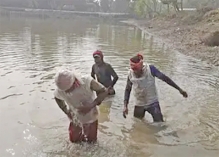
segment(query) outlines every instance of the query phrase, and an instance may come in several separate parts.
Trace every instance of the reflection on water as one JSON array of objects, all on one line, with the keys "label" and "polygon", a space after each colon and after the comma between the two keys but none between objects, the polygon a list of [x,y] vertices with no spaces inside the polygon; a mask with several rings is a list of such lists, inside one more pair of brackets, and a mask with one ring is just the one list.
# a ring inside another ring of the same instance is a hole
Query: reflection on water
[{"label": "reflection on water", "polygon": [[[0,133],[0,156],[16,156],[20,157],[27,156],[43,157],[48,156],[85,156],[130,157],[134,156],[139,157],[151,156],[155,157],[184,156],[216,157],[219,152],[219,128],[218,124],[219,118],[218,90],[219,74],[218,70],[197,60],[169,50],[164,51],[165,47],[161,44],[155,43],[153,38],[144,35],[141,31],[134,28],[122,25],[111,25],[82,19],[70,21],[60,20],[41,20],[7,19],[0,18],[0,79],[1,83],[0,98]],[[104,102],[100,108],[99,138],[97,145],[76,145],[69,143],[67,129],[69,121],[55,103],[53,97],[53,92],[55,88],[53,81],[54,74],[58,68],[64,65],[71,66],[81,71],[82,74],[89,74],[93,63],[92,52],[97,49],[103,50],[106,61],[111,63],[117,72],[120,78],[115,87],[117,94]],[[134,103],[131,96],[130,113],[126,120],[122,116],[124,88],[128,69],[129,58],[138,51],[142,51],[147,61],[155,65],[173,79],[188,92],[190,98],[184,99],[176,90],[159,80],[157,82],[161,106],[166,122],[162,124],[153,124],[151,116],[147,114],[143,122],[132,117]]]}]

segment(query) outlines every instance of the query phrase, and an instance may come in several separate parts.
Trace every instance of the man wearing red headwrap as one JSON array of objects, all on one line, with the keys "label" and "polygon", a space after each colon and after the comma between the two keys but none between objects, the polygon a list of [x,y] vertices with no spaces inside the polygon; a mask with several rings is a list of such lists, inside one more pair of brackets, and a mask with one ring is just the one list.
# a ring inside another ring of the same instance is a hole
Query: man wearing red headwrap
[{"label": "man wearing red headwrap", "polygon": [[[99,83],[100,83],[110,90],[110,94],[108,95],[114,95],[115,93],[115,92],[114,88],[113,88],[116,83],[118,79],[118,75],[117,74],[113,68],[109,63],[104,62],[103,57],[103,52],[98,50],[93,53],[93,56],[95,63],[92,67],[91,75],[95,80],[95,74]],[[112,79],[113,76],[113,81]]]},{"label": "man wearing red headwrap", "polygon": [[134,93],[136,100],[135,102],[134,117],[142,119],[145,115],[146,111],[150,113],[152,116],[154,122],[163,122],[163,115],[162,115],[159,103],[156,86],[155,83],[155,77],[159,78],[160,79],[176,89],[186,98],[188,97],[187,93],[183,90],[167,76],[161,72],[153,65],[151,65],[144,63],[142,54],[137,54],[137,55],[131,58],[130,61],[130,68],[128,76],[127,81],[124,98],[124,106],[123,115],[125,119],[128,112],[128,106],[130,95],[132,88],[134,89]]}]

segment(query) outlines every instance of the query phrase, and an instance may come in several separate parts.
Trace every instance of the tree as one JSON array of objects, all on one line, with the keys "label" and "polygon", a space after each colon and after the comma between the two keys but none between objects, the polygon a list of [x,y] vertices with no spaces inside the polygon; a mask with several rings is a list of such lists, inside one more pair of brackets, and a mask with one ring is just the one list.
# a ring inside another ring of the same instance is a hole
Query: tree
[{"label": "tree", "polygon": [[100,6],[102,11],[105,12],[109,12],[110,10],[110,8],[111,0],[100,0]]},{"label": "tree", "polygon": [[145,17],[149,16],[149,18],[153,18],[152,17],[159,12],[157,12],[158,2],[157,0],[136,0],[134,5],[134,9],[138,15],[142,16],[140,17]]}]

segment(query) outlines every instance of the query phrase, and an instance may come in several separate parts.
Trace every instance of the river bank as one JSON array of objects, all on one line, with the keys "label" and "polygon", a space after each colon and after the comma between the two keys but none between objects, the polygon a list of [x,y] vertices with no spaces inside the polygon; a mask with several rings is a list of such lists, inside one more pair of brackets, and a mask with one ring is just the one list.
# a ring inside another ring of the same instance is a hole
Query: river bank
[{"label": "river bank", "polygon": [[[153,34],[159,41],[164,42],[168,49],[176,50],[180,52],[197,58],[210,64],[214,65],[219,66],[219,46],[209,46],[209,41],[213,43],[219,42],[219,34],[217,37],[212,37],[212,34],[217,34],[219,30],[219,10],[213,10],[211,11],[195,11],[192,13],[185,13],[174,14],[167,16],[159,16],[151,20],[139,20],[131,19],[127,21],[123,21],[123,22],[137,27],[147,33]],[[210,41],[214,38],[215,41]]]}]

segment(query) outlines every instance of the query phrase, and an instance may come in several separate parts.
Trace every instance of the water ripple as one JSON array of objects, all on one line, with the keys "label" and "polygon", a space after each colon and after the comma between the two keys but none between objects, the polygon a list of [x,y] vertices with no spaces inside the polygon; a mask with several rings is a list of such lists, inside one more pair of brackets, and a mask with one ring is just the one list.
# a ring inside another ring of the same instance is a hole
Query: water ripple
[{"label": "water ripple", "polygon": [[0,99],[1,100],[11,97],[22,95],[23,94],[12,94],[5,96],[1,98]]}]

